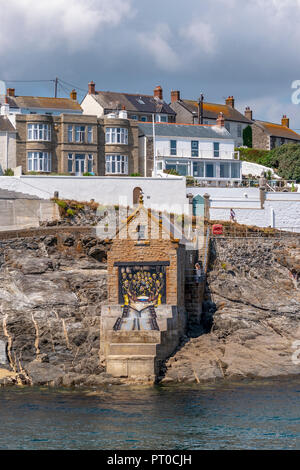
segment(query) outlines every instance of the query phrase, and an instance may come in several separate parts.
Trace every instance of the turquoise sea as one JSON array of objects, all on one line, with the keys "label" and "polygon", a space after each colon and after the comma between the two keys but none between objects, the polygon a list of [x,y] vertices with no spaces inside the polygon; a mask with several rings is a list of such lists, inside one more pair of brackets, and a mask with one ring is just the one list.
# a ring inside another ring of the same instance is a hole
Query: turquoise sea
[{"label": "turquoise sea", "polygon": [[0,449],[153,449],[157,450],[170,449],[200,450],[207,449],[300,449],[300,378],[268,381],[235,383],[206,386],[139,387],[109,386],[102,390],[59,390],[44,388],[0,388],[0,414],[1,418]]}]

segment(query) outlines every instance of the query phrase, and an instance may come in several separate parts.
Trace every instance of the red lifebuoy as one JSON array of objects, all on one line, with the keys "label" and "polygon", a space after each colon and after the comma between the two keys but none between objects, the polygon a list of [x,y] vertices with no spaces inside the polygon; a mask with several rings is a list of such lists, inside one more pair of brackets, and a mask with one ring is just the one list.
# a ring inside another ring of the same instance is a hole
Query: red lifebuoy
[{"label": "red lifebuoy", "polygon": [[212,231],[213,235],[222,235],[223,233],[223,226],[220,224],[215,224],[214,226],[213,224]]}]

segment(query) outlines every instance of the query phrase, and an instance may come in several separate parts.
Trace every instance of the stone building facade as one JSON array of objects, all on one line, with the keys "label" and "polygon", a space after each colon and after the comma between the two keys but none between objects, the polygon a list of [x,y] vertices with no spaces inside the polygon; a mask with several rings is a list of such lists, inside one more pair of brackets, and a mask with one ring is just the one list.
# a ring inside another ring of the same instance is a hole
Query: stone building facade
[{"label": "stone building facade", "polygon": [[282,145],[291,143],[300,144],[300,135],[296,133],[296,132],[289,128],[289,120],[284,114],[281,124],[272,123],[256,120],[254,121],[252,127],[252,147],[258,149],[271,150]]},{"label": "stone building facade", "polygon": [[[100,176],[109,175],[128,175],[139,172],[138,157],[138,134],[137,123],[127,119],[109,118],[99,119],[95,116],[70,114],[62,114],[58,116],[31,114],[16,114],[15,119],[16,133],[16,166],[22,166],[23,173],[35,172],[45,174],[54,173],[71,175],[89,173]],[[109,161],[109,165],[105,164]]]}]

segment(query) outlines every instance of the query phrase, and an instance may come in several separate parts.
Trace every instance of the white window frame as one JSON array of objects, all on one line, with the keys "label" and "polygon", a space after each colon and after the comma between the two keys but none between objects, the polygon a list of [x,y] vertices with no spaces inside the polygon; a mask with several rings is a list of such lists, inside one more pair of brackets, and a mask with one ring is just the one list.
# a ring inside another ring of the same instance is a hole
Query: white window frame
[{"label": "white window frame", "polygon": [[85,141],[85,126],[77,125],[75,127],[75,142],[78,143],[84,143]]},{"label": "white window frame", "polygon": [[51,172],[52,164],[52,154],[49,152],[28,152],[27,155],[27,165],[28,171],[45,172]]},{"label": "white window frame", "polygon": [[51,125],[47,124],[37,123],[28,123],[27,132],[27,139],[30,141],[51,141]]},{"label": "white window frame", "polygon": [[105,174],[122,175],[128,175],[128,156],[124,155],[108,154],[110,155],[106,155],[105,164]]},{"label": "white window frame", "polygon": [[[92,154],[88,154],[87,161],[87,172],[91,173],[93,172],[94,164],[94,159]],[[91,161],[91,169],[90,171],[89,167]]]},{"label": "white window frame", "polygon": [[105,138],[106,144],[121,145],[128,145],[128,130],[127,128],[117,127],[107,127],[106,130],[106,136]]},{"label": "white window frame", "polygon": [[[73,173],[74,159],[74,154],[70,153],[68,155],[68,173]],[[69,168],[69,162],[72,161],[72,168],[70,172]]]},{"label": "white window frame", "polygon": [[87,129],[87,142],[89,143],[93,143],[93,128],[92,126],[88,126]]},{"label": "white window frame", "polygon": [[73,142],[74,135],[73,131],[73,127],[72,125],[68,125],[68,142]]}]

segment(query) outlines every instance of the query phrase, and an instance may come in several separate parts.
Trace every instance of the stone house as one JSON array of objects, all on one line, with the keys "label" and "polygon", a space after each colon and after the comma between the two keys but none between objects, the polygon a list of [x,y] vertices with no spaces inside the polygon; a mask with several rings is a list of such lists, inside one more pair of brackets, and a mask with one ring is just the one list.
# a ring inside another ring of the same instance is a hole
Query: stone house
[{"label": "stone house", "polygon": [[300,135],[298,134],[289,127],[289,118],[285,115],[283,115],[281,124],[277,124],[258,120],[253,120],[252,129],[252,147],[258,149],[271,150],[282,145],[292,143],[300,144]]},{"label": "stone house", "polygon": [[180,123],[197,124],[212,125],[216,124],[219,114],[223,113],[225,121],[225,127],[235,140],[235,146],[239,147],[243,145],[243,130],[252,123],[251,119],[238,111],[235,107],[235,100],[233,96],[227,97],[225,104],[220,104],[210,103],[203,101],[202,106],[200,101],[181,99],[180,95],[180,91],[171,91],[171,101],[170,106],[176,113],[176,122]]},{"label": "stone house", "polygon": [[[139,133],[140,163],[143,176],[162,175],[167,172],[173,170],[182,176],[191,176],[203,183],[232,184],[241,180],[241,163],[239,159],[239,152],[235,152],[235,141],[224,125],[224,116],[220,114],[217,121],[217,125],[209,125],[166,123],[157,123],[154,130],[155,134],[155,153],[153,147],[153,127],[151,123],[138,123]],[[156,162],[156,169],[154,163],[154,154]]]},{"label": "stone house", "polygon": [[92,114],[101,118],[109,114],[117,112],[121,110],[126,110],[128,118],[134,120],[147,122],[152,121],[152,117],[154,114],[156,122],[175,122],[176,114],[172,108],[163,100],[163,89],[158,85],[154,90],[153,95],[138,94],[104,91],[95,91],[95,82],[90,82],[88,85],[88,93],[83,100],[81,104],[84,114]]},{"label": "stone house", "polygon": [[16,138],[15,155],[15,166],[22,166],[23,173],[33,172],[44,173],[57,173],[74,175],[88,173],[101,176],[108,175],[125,176],[139,172],[138,137],[137,123],[126,118],[110,117],[99,119],[95,116],[89,115],[63,114],[55,116],[35,114],[14,114],[13,118],[15,125]]}]

